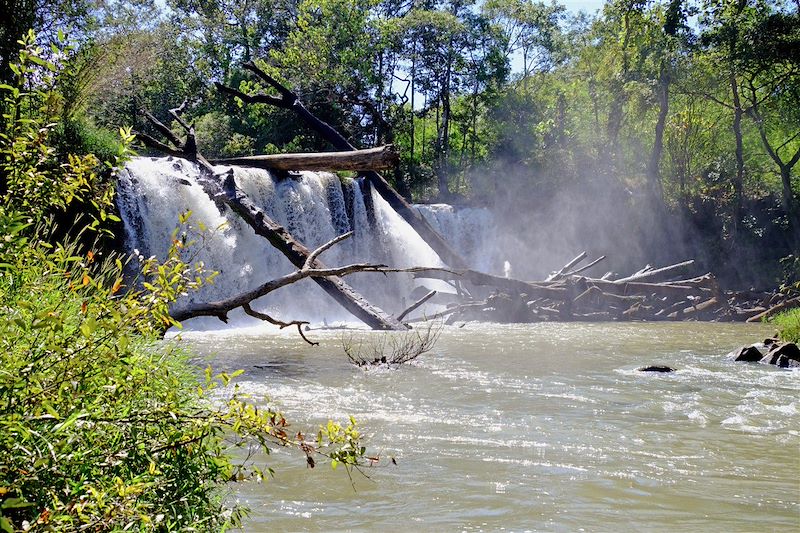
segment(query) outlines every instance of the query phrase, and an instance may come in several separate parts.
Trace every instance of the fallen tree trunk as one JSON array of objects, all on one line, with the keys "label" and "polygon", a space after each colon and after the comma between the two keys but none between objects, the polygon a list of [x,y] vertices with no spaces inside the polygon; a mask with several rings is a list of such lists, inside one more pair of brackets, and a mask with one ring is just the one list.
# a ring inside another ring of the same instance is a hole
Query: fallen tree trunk
[{"label": "fallen tree trunk", "polygon": [[[251,62],[242,65],[278,92],[279,96],[274,96],[261,93],[250,95],[217,82],[215,87],[222,92],[238,98],[247,103],[262,103],[293,111],[305,124],[317,132],[336,149],[342,151],[353,151],[357,149],[348,140],[329,124],[319,119],[305,107],[297,95]],[[443,262],[453,268],[461,269],[467,266],[466,262],[415,208],[407,202],[378,172],[367,171],[363,174],[377,191],[441,258]]]},{"label": "fallen tree trunk", "polygon": [[621,283],[614,281],[587,279],[587,283],[601,288],[604,292],[621,295],[654,294],[661,296],[680,296],[708,292],[710,290],[700,287],[685,285],[672,285],[655,283],[633,282],[625,282]]},{"label": "fallen tree trunk", "polygon": [[621,279],[613,280],[617,283],[648,280],[651,281],[655,281],[655,278],[662,277],[666,275],[673,275],[677,272],[686,269],[694,264],[694,260],[688,260],[683,262],[656,269],[650,269]]},{"label": "fallen tree trunk", "polygon": [[399,159],[399,155],[392,144],[375,148],[345,152],[290,153],[216,159],[209,160],[214,165],[232,165],[268,169],[292,171],[335,171],[339,170],[358,171],[389,169],[396,165]]},{"label": "fallen tree trunk", "polygon": [[[146,116],[157,130],[166,136],[174,146],[174,149],[145,134],[137,133],[137,138],[149,146],[175,156],[184,158],[197,164],[200,170],[200,177],[198,181],[206,194],[218,205],[225,205],[238,215],[259,235],[266,239],[294,265],[298,268],[328,269],[303,244],[298,241],[283,227],[271,219],[269,215],[255,205],[236,185],[232,171],[225,174],[224,180],[216,174],[213,167],[197,150],[193,126],[187,125],[180,116],[184,106],[171,110],[173,116],[187,133],[186,141],[182,141],[172,131],[150,114]],[[397,330],[408,329],[402,323],[370,303],[337,276],[313,278],[316,283],[338,303],[356,317],[373,329],[388,330]],[[312,256],[311,265],[307,265],[309,256]]]},{"label": "fallen tree trunk", "polygon": [[448,280],[459,279],[467,281],[478,286],[489,286],[522,294],[527,294],[530,298],[543,297],[564,301],[569,296],[565,288],[554,283],[547,286],[489,274],[473,270],[437,271],[428,268],[422,273],[416,274],[415,278],[426,278]]},{"label": "fallen tree trunk", "polygon": [[765,318],[767,318],[781,311],[792,309],[796,307],[800,307],[800,296],[783,301],[758,314],[747,319],[746,322],[757,322]]},{"label": "fallen tree trunk", "polygon": [[558,271],[554,272],[544,280],[548,282],[558,280],[563,278],[569,270],[584,260],[587,256],[587,252],[584,251],[570,261],[565,265]]},{"label": "fallen tree trunk", "polygon": [[698,304],[686,307],[683,309],[682,314],[684,317],[696,314],[699,315],[710,311],[714,311],[717,307],[719,305],[719,301],[717,297],[713,297]]}]

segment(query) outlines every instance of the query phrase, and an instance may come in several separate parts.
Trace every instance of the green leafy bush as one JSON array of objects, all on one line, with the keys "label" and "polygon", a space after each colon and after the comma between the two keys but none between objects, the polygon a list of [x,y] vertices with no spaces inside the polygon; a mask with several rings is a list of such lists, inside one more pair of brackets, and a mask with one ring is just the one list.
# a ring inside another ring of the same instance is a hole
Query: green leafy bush
[{"label": "green leafy bush", "polygon": [[123,154],[123,147],[118,135],[96,126],[83,116],[64,121],[55,126],[53,133],[53,143],[58,152],[62,154],[72,154],[81,155],[92,154],[100,161],[113,161]]},{"label": "green leafy bush", "polygon": [[304,453],[311,467],[318,453],[331,458],[332,464],[356,465],[365,453],[353,420],[345,427],[331,422],[308,441],[300,431],[291,435],[281,414],[254,405],[233,386],[222,392],[236,374],[213,374],[210,368],[200,380],[178,345],[160,340],[164,329],[178,325],[169,314],[170,302],[210,280],[202,265],[188,265],[180,255],[192,244],[175,236],[166,260],[138,258],[139,279],[125,282],[122,258],[101,258],[99,252],[81,252],[73,244],[53,244],[45,214],[76,201],[94,203],[102,219],[111,199],[108,189],[93,187],[95,156],[69,157],[66,163],[59,162],[49,141],[52,125],[43,122],[36,103],[47,98],[46,89],[23,90],[53,66],[42,59],[30,36],[15,68],[21,84],[1,87],[6,95],[0,147],[0,168],[7,187],[0,197],[0,478],[0,531],[31,530],[175,530],[216,531],[238,524],[244,510],[226,505],[227,482],[264,474],[261,470],[233,458],[233,448],[254,445],[265,453],[270,445],[292,445]]},{"label": "green leafy bush", "polygon": [[773,318],[773,322],[778,328],[778,333],[780,338],[785,341],[797,343],[800,343],[800,308],[789,310],[777,315]]},{"label": "green leafy bush", "polygon": [[35,36],[30,32],[23,43],[18,63],[10,65],[17,78],[16,85],[0,85],[3,95],[3,114],[0,126],[0,176],[4,207],[7,213],[13,211],[25,214],[38,221],[54,210],[64,209],[76,198],[102,197],[101,201],[106,206],[111,205],[111,191],[104,191],[96,172],[99,162],[94,154],[80,156],[68,154],[62,163],[56,156],[56,150],[48,140],[55,125],[50,116],[48,106],[52,100],[55,66],[41,58],[42,51],[35,44]]}]

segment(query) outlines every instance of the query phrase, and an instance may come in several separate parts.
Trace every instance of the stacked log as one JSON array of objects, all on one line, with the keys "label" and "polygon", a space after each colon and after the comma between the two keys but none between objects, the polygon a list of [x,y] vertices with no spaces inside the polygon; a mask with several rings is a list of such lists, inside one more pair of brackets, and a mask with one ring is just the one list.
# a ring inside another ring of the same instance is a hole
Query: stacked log
[{"label": "stacked log", "polygon": [[580,274],[603,259],[594,260],[584,268],[578,267],[587,257],[584,252],[542,281],[525,281],[490,275],[472,270],[429,272],[418,273],[417,277],[467,281],[473,286],[488,287],[491,293],[485,298],[463,297],[438,315],[450,323],[469,320],[488,320],[500,322],[581,321],[758,321],[777,312],[794,307],[800,307],[800,296],[787,293],[749,290],[745,291],[723,290],[711,273],[690,277],[679,275],[694,266],[694,261],[690,260],[659,268],[646,267],[633,274],[615,279],[608,273],[597,279]]}]

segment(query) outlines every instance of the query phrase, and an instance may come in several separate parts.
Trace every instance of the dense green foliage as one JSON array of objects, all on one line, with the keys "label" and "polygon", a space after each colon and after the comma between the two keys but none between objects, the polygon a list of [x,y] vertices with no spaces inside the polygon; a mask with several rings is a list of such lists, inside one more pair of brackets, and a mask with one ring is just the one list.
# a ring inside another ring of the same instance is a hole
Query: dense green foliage
[{"label": "dense green foliage", "polygon": [[[296,445],[309,457],[327,447],[334,463],[354,464],[364,452],[354,425],[328,424],[315,439],[288,435],[281,415],[254,407],[234,391],[211,391],[231,377],[207,375],[200,385],[175,347],[157,338],[172,321],[166,310],[175,296],[204,282],[206,275],[181,259],[185,246],[180,238],[162,264],[147,259],[130,269],[140,272],[139,289],[123,286],[123,263],[85,245],[114,227],[110,171],[130,140],[130,127],[143,129],[142,108],[168,122],[168,110],[187,99],[202,151],[209,156],[328,148],[289,111],[265,106],[242,106],[216,92],[213,81],[255,92],[261,88],[240,66],[251,58],[299,94],[307,106],[362,147],[392,142],[401,148],[402,162],[392,178],[403,194],[497,205],[518,228],[544,233],[573,233],[605,254],[616,244],[636,265],[692,255],[738,284],[799,280],[800,20],[797,4],[780,0],[611,0],[595,17],[569,15],[561,6],[528,0],[309,0],[27,1],[0,4],[0,237],[0,529],[87,526],[92,529],[219,529],[236,523],[241,510],[226,509],[223,483],[246,473],[230,456],[230,447],[272,443]],[[785,339],[797,338],[797,311],[776,318]],[[89,213],[90,220],[71,228],[71,211]],[[555,242],[546,239],[528,247],[542,250]]]},{"label": "dense green foliage", "polygon": [[[10,64],[18,83],[1,87],[4,98],[3,128],[0,137],[0,167],[6,189],[0,200],[0,493],[0,531],[33,530],[176,530],[217,531],[238,524],[244,510],[226,499],[227,483],[264,474],[247,459],[254,452],[268,453],[271,444],[298,447],[313,467],[316,453],[331,458],[333,464],[356,465],[365,452],[352,419],[345,427],[331,422],[308,440],[299,431],[289,435],[285,419],[272,409],[259,407],[228,383],[235,375],[213,375],[209,367],[202,379],[177,346],[159,339],[166,328],[177,325],[169,314],[169,303],[212,278],[200,264],[188,265],[182,255],[193,243],[176,237],[166,260],[135,258],[127,269],[140,272],[137,280],[123,275],[123,260],[79,243],[94,241],[85,234],[102,235],[116,217],[109,211],[114,187],[97,172],[103,168],[94,154],[59,153],[50,143],[57,129],[48,110],[56,95],[51,89],[55,69],[29,34],[23,42],[18,63]],[[77,202],[92,206],[93,219],[64,232],[55,226],[60,214]],[[122,140],[107,145],[126,146],[132,138],[129,131],[122,130]],[[188,214],[179,222],[190,230]]]},{"label": "dense green foliage", "polygon": [[[44,30],[41,41],[57,41],[53,20],[68,30],[71,50],[59,56],[58,97],[50,109],[62,118],[61,139],[75,151],[113,153],[114,146],[98,129],[144,128],[140,114],[142,107],[169,121],[167,110],[188,99],[203,153],[212,156],[329,148],[286,110],[262,106],[241,106],[214,90],[213,81],[253,91],[261,88],[240,66],[251,58],[300,94],[307,106],[362,147],[390,142],[400,146],[403,162],[391,178],[405,195],[503,205],[503,212],[527,217],[524,226],[544,225],[544,231],[555,231],[542,223],[569,209],[574,233],[605,247],[597,253],[619,252],[597,227],[630,244],[632,264],[693,256],[738,284],[798,279],[797,267],[782,272],[778,260],[800,250],[800,210],[798,206],[800,22],[796,3],[778,0],[612,0],[595,16],[569,14],[561,6],[528,0],[449,0],[406,3],[389,0],[254,0],[246,2],[169,0],[164,10],[153,2],[87,2],[70,0],[24,20]],[[7,41],[26,31],[8,21],[1,36]]]},{"label": "dense green foliage", "polygon": [[773,323],[778,327],[778,334],[781,339],[789,342],[800,343],[800,309],[793,309],[779,314],[773,318]]}]

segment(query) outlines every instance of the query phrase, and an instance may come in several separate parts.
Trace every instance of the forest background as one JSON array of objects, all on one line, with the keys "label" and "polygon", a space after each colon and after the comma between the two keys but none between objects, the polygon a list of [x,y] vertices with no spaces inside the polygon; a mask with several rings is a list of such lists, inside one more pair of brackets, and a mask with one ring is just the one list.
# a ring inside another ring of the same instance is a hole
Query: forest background
[{"label": "forest background", "polygon": [[188,101],[187,117],[195,122],[201,151],[208,157],[331,149],[286,109],[241,105],[215,90],[214,81],[253,92],[260,89],[241,66],[251,59],[299,94],[307,106],[361,148],[394,142],[403,157],[390,179],[402,194],[415,200],[489,206],[507,233],[507,248],[532,250],[514,265],[517,274],[535,275],[536,255],[553,254],[562,262],[582,249],[612,256],[618,269],[693,257],[729,285],[770,287],[799,279],[800,219],[797,164],[800,159],[800,22],[797,2],[749,0],[611,1],[594,15],[569,13],[563,5],[522,0],[450,1],[307,0],[171,0],[163,1],[5,0],[7,17],[0,35],[0,76],[7,84],[21,37],[32,27],[42,45],[55,45],[51,59],[57,66],[56,95],[47,110],[60,122],[56,134],[63,151],[94,153],[105,161],[119,149],[114,133],[121,125],[147,131],[142,109],[169,123],[169,109]]}]

